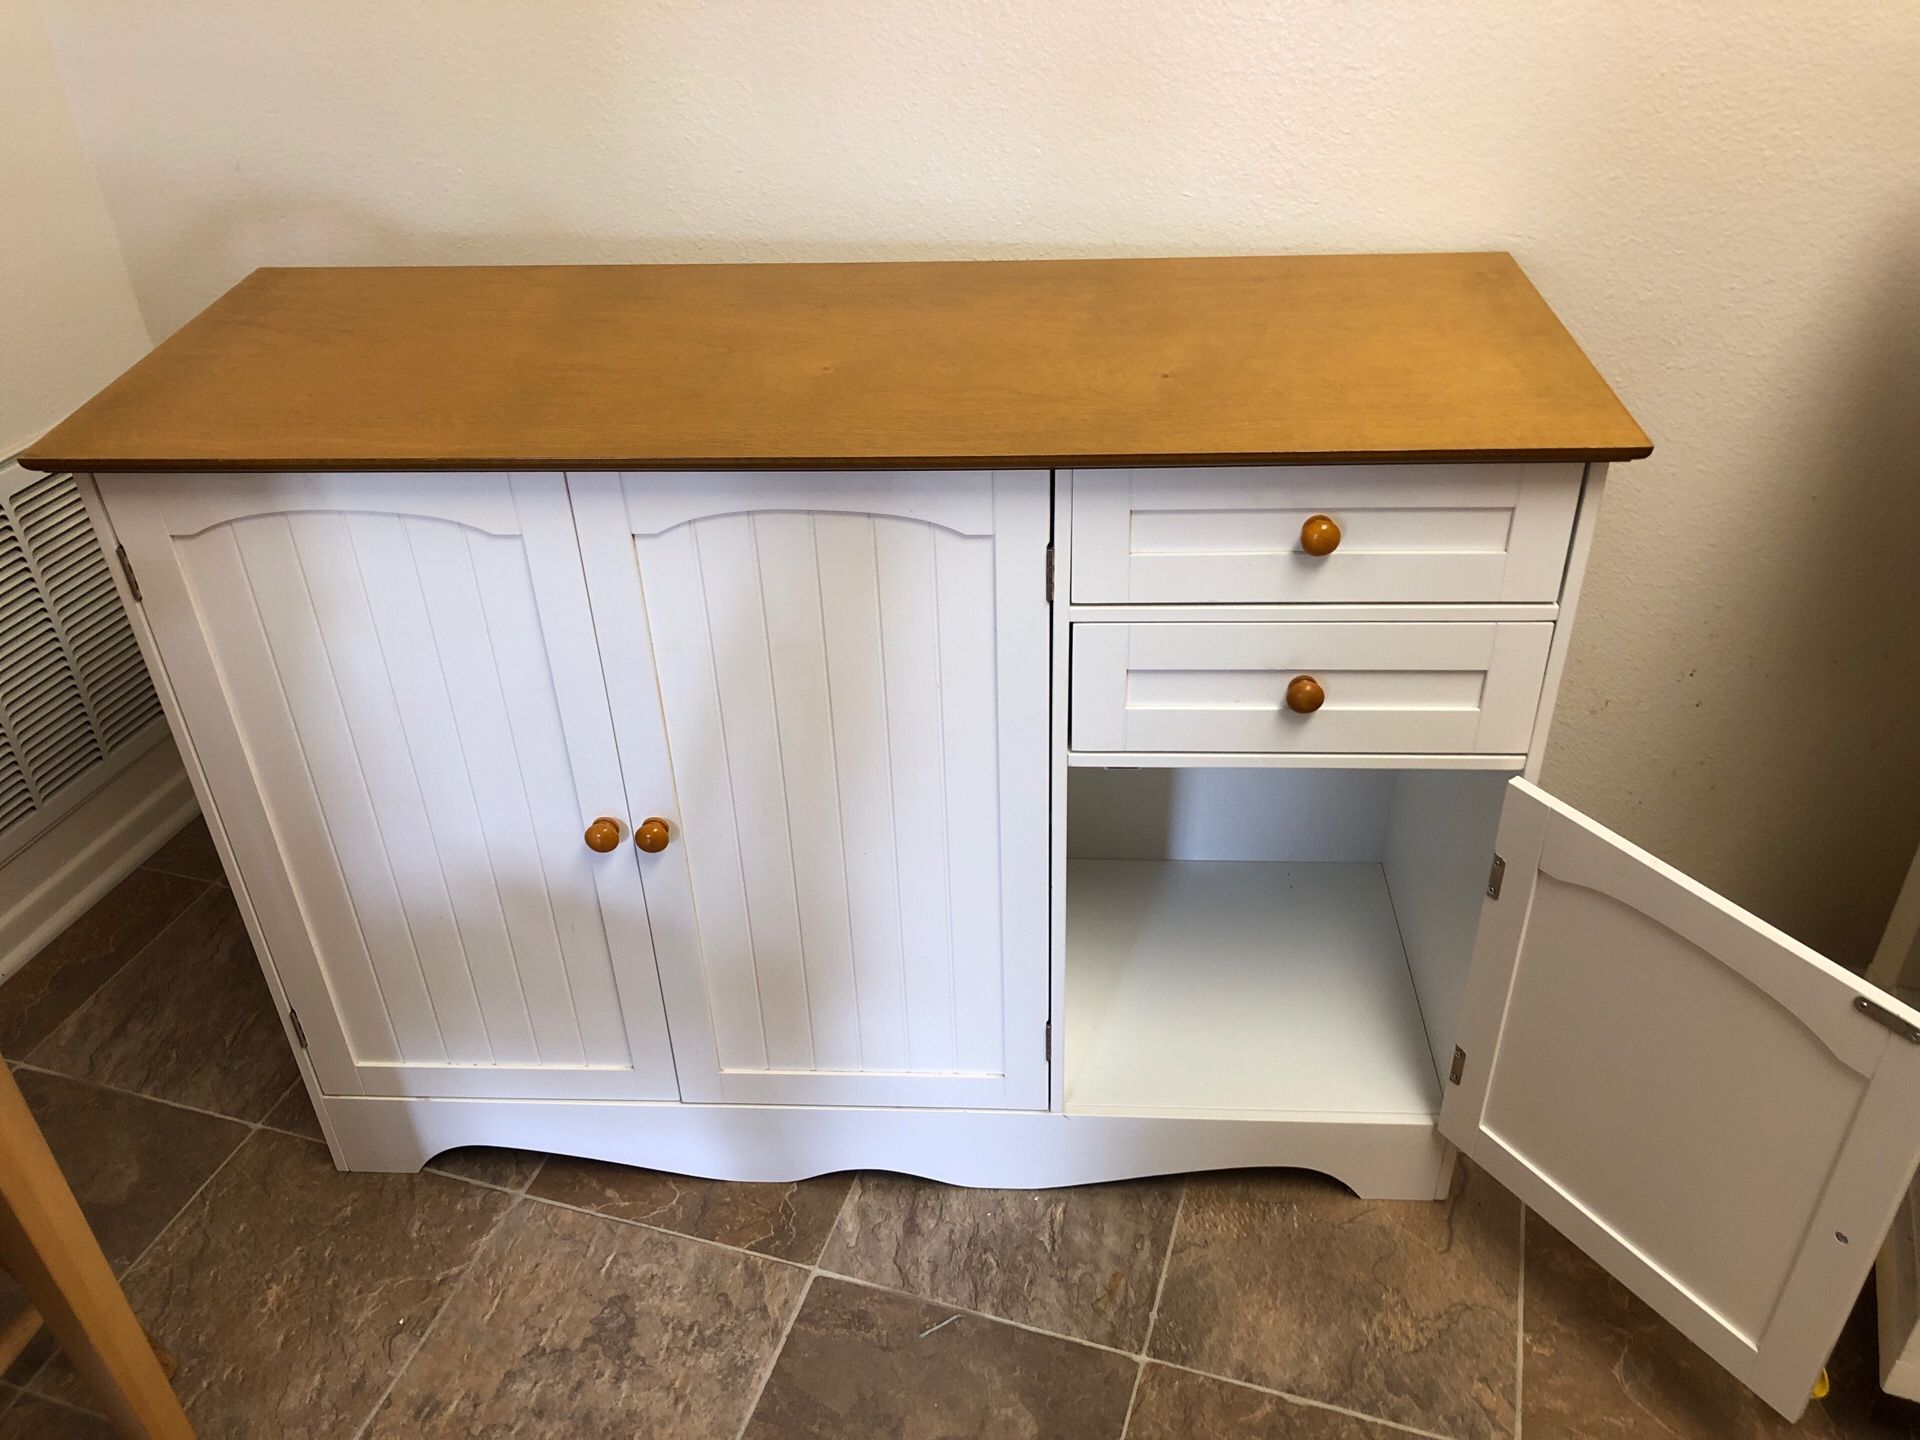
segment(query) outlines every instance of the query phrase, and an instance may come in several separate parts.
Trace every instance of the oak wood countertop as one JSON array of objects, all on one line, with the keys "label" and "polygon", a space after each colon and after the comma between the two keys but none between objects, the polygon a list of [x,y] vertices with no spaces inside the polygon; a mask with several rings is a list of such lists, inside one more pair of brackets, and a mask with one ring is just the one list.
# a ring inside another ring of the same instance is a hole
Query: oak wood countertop
[{"label": "oak wood countertop", "polygon": [[984,467],[1208,463],[1632,459],[1650,453],[1650,442],[1508,254],[1484,253],[1162,259],[810,264],[258,269],[26,452],[22,463],[44,471]]}]

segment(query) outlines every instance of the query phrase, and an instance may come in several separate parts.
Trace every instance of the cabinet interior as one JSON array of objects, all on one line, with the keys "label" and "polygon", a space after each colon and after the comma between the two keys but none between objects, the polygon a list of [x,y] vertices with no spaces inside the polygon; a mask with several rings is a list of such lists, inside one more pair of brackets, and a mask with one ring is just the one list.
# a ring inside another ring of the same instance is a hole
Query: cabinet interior
[{"label": "cabinet interior", "polygon": [[1436,1116],[1490,865],[1507,773],[1485,771],[1183,768],[1075,769],[1069,776],[1063,1053],[1066,1108],[1080,1113]]}]

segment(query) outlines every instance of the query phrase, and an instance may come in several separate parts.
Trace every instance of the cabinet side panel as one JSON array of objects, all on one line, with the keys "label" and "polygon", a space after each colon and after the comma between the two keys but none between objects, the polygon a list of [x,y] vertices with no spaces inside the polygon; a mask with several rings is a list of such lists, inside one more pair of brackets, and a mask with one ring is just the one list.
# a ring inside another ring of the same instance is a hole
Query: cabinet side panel
[{"label": "cabinet side panel", "polygon": [[1444,1077],[1450,1068],[1462,1002],[1490,868],[1506,779],[1505,774],[1437,770],[1399,772],[1387,820],[1384,871],[1437,1072]]}]

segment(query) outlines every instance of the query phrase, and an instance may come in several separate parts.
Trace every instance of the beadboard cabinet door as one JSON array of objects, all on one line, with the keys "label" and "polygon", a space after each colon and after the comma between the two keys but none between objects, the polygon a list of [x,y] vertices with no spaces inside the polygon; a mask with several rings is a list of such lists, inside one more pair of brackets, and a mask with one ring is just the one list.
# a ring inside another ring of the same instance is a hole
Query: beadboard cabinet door
[{"label": "beadboard cabinet door", "polygon": [[670,843],[640,858],[683,1095],[690,1100],[768,1103],[1044,1108],[1047,1100],[1048,603],[1049,478],[1045,472],[789,472],[774,476],[720,473],[576,473],[569,478],[634,823],[664,819]]},{"label": "beadboard cabinet door", "polygon": [[102,475],[102,495],[143,590],[142,610],[171,690],[175,724],[200,767],[276,973],[299,1016],[323,1090],[338,1094],[443,1097],[673,1098],[677,1093],[639,875],[630,848],[597,855],[581,839],[591,820],[622,811],[620,772],[563,476],[493,474]]}]

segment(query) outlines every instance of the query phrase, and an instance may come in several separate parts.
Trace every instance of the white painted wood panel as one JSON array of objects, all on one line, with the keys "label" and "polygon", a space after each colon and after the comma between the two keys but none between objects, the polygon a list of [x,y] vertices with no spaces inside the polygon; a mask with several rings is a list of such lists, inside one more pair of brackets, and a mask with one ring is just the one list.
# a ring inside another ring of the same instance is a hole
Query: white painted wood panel
[{"label": "white painted wood panel", "polygon": [[1459,1027],[1463,1077],[1443,1098],[1442,1132],[1737,1377],[1788,1417],[1799,1415],[1920,1159],[1920,1044],[1858,1011],[1857,1001],[1883,1007],[1901,1028],[1920,1026],[1920,1015],[1522,781],[1512,781],[1497,845],[1506,864],[1501,896],[1486,901]]},{"label": "white painted wood panel", "polygon": [[[1553,627],[1550,623],[1309,623],[1075,624],[1071,632],[1073,678],[1071,746],[1076,752],[1523,753],[1531,731]],[[1322,684],[1326,699],[1319,711],[1296,715],[1283,702],[1288,682],[1308,673]]]},{"label": "white painted wood panel", "polygon": [[634,819],[667,818],[674,841],[642,862],[683,1091],[691,1099],[756,1103],[1045,1106],[1047,996],[1047,477],[1044,472],[730,475],[646,474],[570,476]]},{"label": "white painted wood panel", "polygon": [[[1154,468],[1067,471],[1074,493],[1073,597],[1074,603],[1541,602],[1558,599],[1582,468],[1566,464]],[[1331,516],[1343,532],[1335,552],[1315,558],[1300,549],[1300,526],[1314,513]]]},{"label": "white painted wood panel", "polygon": [[677,1094],[637,867],[630,853],[594,856],[580,834],[596,814],[623,809],[619,771],[563,477],[491,475],[102,477],[103,495],[146,591],[143,608],[261,923],[271,962],[302,1018],[322,1085],[331,1093],[634,1098]]},{"label": "white painted wood panel", "polygon": [[1378,864],[1069,860],[1067,876],[1066,1103],[1071,1113],[1433,1116],[1440,1092],[1386,883]]}]

